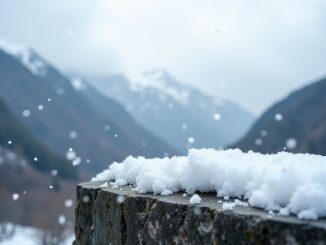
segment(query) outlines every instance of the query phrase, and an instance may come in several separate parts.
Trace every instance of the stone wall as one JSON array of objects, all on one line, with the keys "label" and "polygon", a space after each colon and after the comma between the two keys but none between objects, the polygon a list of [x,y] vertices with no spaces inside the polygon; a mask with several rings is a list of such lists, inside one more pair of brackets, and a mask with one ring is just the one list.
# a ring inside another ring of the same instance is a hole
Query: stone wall
[{"label": "stone wall", "polygon": [[263,211],[249,207],[237,206],[231,211],[222,211],[222,203],[216,203],[219,199],[213,194],[201,195],[203,201],[198,205],[189,205],[189,197],[183,197],[181,193],[170,196],[159,196],[140,194],[132,191],[130,187],[118,188],[100,188],[101,183],[82,183],[77,187],[76,220],[75,229],[76,239],[73,245],[136,244],[266,244],[326,244],[326,220],[314,221],[301,221],[294,217],[272,216]]}]

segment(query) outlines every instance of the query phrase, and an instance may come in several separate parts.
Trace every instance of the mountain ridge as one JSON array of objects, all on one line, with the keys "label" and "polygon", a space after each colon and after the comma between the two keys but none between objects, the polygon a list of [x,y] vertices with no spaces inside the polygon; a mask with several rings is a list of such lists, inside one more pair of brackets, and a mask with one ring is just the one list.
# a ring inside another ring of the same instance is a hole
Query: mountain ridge
[{"label": "mountain ridge", "polygon": [[12,114],[9,109],[0,98],[0,145],[5,148],[10,149],[24,156],[28,162],[30,166],[41,172],[50,174],[51,171],[55,170],[58,174],[60,176],[64,178],[73,178],[73,179],[77,177],[77,171],[67,160],[62,157],[60,158],[50,151],[35,139],[29,130],[23,126],[21,122],[14,116]]},{"label": "mountain ridge", "polygon": [[[147,72],[139,78],[135,78],[131,80],[126,76],[122,74],[116,74],[98,77],[88,77],[88,80],[96,87],[107,96],[121,103],[132,116],[142,125],[185,154],[189,147],[210,147],[217,148],[222,147],[234,141],[242,136],[249,127],[253,121],[253,116],[248,112],[231,102],[209,96],[190,86],[182,83],[175,79],[165,70],[160,69],[153,72]],[[239,125],[235,124],[239,119],[242,123]]]},{"label": "mountain ridge", "polygon": [[284,99],[279,101],[265,111],[261,117],[257,121],[245,137],[235,144],[231,146],[233,149],[237,147],[245,151],[252,150],[264,153],[273,153],[284,150],[295,152],[304,152],[326,155],[326,78],[322,78],[317,81],[298,89],[290,94]]},{"label": "mountain ridge", "polygon": [[[1,79],[0,88],[0,95],[12,110],[16,116],[20,117],[25,125],[32,130],[38,139],[47,145],[53,150],[62,156],[66,154],[71,147],[75,151],[86,169],[93,171],[99,171],[114,161],[120,161],[130,155],[143,155],[149,157],[163,156],[165,152],[173,155],[178,153],[172,148],[158,138],[154,140],[160,147],[156,149],[150,146],[144,147],[141,140],[136,137],[129,137],[128,134],[134,134],[126,128],[121,128],[119,124],[119,119],[112,113],[109,118],[104,116],[82,95],[73,88],[68,78],[62,73],[50,64],[46,64],[46,72],[44,73],[35,75],[18,57],[0,50],[0,75]],[[22,115],[22,112],[27,109],[30,111],[31,115],[27,118]],[[111,128],[110,132],[103,130],[108,124]],[[115,102],[111,101],[113,108]]]}]

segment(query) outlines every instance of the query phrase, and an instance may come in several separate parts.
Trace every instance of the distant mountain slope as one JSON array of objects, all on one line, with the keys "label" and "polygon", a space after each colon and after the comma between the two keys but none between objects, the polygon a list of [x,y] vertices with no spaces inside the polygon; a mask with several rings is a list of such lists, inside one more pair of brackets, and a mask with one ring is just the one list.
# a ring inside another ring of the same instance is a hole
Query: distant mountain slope
[{"label": "distant mountain slope", "polygon": [[296,91],[283,100],[277,103],[264,113],[245,137],[232,147],[237,147],[245,151],[252,150],[264,153],[272,153],[280,151],[286,147],[288,151],[299,152],[303,152],[326,155],[326,78],[314,83]]},{"label": "distant mountain slope", "polygon": [[22,155],[29,163],[32,166],[36,169],[49,175],[52,170],[57,170],[59,176],[66,178],[77,178],[77,170],[66,160],[57,156],[50,151],[40,143],[35,140],[35,139],[28,129],[27,129],[14,117],[6,106],[0,98],[0,144],[1,148],[5,148],[10,149],[18,154]]},{"label": "distant mountain slope", "polygon": [[[70,85],[70,80],[28,48],[12,47],[7,45],[0,50],[0,95],[16,115],[20,117],[40,140],[61,155],[65,155],[71,147],[78,156],[76,164],[82,163],[85,168],[92,171],[98,171],[113,161],[119,161],[130,155],[143,155],[149,157],[163,156],[165,153],[176,154],[175,150],[155,137],[155,144],[143,146],[143,142],[148,140],[146,135],[139,137],[127,127],[122,127],[120,123],[122,119],[117,116],[113,110],[104,116],[81,94]],[[107,99],[107,106],[114,108],[118,105]]]},{"label": "distant mountain slope", "polygon": [[89,80],[103,93],[121,103],[136,120],[151,131],[182,152],[186,152],[188,147],[222,147],[240,138],[250,126],[253,121],[253,116],[235,104],[226,101],[213,98],[204,94],[192,87],[180,83],[176,80],[164,70],[156,70],[145,73],[141,77],[134,79],[128,79],[122,75],[113,75],[102,77],[90,77]]},{"label": "distant mountain slope", "polygon": [[[97,90],[84,79],[75,77],[71,81],[75,89],[85,96],[101,114],[107,118],[111,118],[113,114],[117,118],[119,118],[119,126],[125,130],[126,134],[128,134],[132,140],[142,139],[142,146],[156,151],[156,149],[168,149],[167,144],[162,146],[162,140],[161,140],[153,134],[148,131],[138,124],[122,106],[116,102],[107,97]],[[167,155],[170,152],[166,152]]]}]

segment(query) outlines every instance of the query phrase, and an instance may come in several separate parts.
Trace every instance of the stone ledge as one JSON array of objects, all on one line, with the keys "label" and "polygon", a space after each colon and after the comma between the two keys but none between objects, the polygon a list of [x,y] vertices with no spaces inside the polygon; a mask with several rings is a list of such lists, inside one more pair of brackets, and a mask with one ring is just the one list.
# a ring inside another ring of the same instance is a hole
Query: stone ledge
[{"label": "stone ledge", "polygon": [[77,193],[75,234],[76,236],[75,245],[128,244],[326,244],[326,220],[312,221],[302,221],[293,216],[287,217],[276,216],[270,217],[264,211],[250,207],[237,206],[231,211],[223,211],[222,204],[216,203],[219,199],[213,194],[203,194],[201,205],[189,205],[189,197],[183,197],[181,193],[168,196],[157,196],[146,194],[139,194],[126,187],[117,189],[112,187],[100,188],[102,181],[78,184]]}]

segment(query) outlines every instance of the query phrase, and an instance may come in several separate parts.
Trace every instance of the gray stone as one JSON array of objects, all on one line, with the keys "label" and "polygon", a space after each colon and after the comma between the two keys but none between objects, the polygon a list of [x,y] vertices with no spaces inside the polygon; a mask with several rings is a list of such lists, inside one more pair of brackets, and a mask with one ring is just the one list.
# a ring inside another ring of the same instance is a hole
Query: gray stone
[{"label": "gray stone", "polygon": [[183,197],[180,193],[169,196],[158,196],[146,194],[140,194],[134,191],[130,187],[116,188],[102,188],[98,187],[104,182],[93,182],[78,185],[77,190],[76,218],[75,231],[76,239],[73,245],[136,244],[267,244],[326,244],[326,220],[312,221],[302,221],[293,216],[285,217],[275,215],[271,217],[264,211],[250,207],[238,206],[231,211],[223,211],[221,203],[216,203],[219,199],[213,194],[201,194],[202,202],[198,205],[189,204],[189,197]]}]

